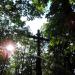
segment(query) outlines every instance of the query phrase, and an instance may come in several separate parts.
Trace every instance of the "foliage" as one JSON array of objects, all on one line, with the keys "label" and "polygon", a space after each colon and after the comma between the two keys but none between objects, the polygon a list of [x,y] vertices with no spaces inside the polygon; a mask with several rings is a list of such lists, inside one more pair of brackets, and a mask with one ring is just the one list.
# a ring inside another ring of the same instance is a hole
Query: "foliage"
[{"label": "foliage", "polygon": [[[44,36],[48,36],[50,40],[49,47],[48,51],[44,53],[44,51],[42,51],[41,56],[43,58],[42,63],[42,70],[44,75],[70,75],[74,74],[75,64],[75,46],[74,37],[75,37],[74,33],[75,31],[69,28],[67,25],[66,21],[69,15],[73,12],[74,12],[74,8],[71,7],[74,7],[74,0],[24,0],[19,0],[15,1],[11,0],[2,0],[0,4],[0,40],[2,40],[7,37],[12,39],[16,42],[20,42],[22,44],[20,49],[17,48],[17,53],[15,53],[14,60],[15,60],[15,64],[11,65],[11,71],[14,67],[16,69],[16,73],[20,73],[18,71],[20,70],[22,74],[26,73],[26,75],[30,75],[29,71],[30,72],[32,72],[31,68],[33,68],[35,69],[35,59],[36,57],[32,56],[36,54],[36,44],[32,42],[34,41],[30,39],[26,36],[27,34],[32,35],[27,27],[23,27],[25,26],[25,22],[22,22],[20,19],[21,16],[23,16],[27,17],[27,20],[32,20],[36,17],[43,17],[41,16],[45,13],[48,21],[48,23],[44,25],[43,29],[42,29],[44,33]],[[51,1],[50,9],[47,11],[49,12],[44,12],[46,11],[45,9],[50,1]],[[26,49],[30,50],[29,51],[28,50],[26,54]],[[34,66],[32,67],[32,61]],[[34,75],[35,75],[35,71],[34,70]],[[10,74],[9,70],[7,73],[9,72],[9,74]],[[21,47],[23,46],[24,48]],[[73,2],[73,6],[72,4]],[[22,58],[24,59],[21,59]]]},{"label": "foliage", "polygon": [[[70,30],[66,23],[66,20],[70,14],[71,13],[74,11],[74,7],[72,10],[72,6],[69,1],[70,0],[64,0],[66,1],[61,0],[55,1],[57,0],[52,0],[51,6],[50,7],[50,11],[46,16],[48,19],[48,23],[44,25],[43,29],[41,29],[45,31],[44,32],[45,36],[49,36],[50,38],[50,51],[48,52],[52,53],[51,52],[53,53],[53,57],[48,59],[54,59],[50,61],[52,61],[50,65],[50,62],[49,64],[47,64],[51,66],[49,70],[52,75],[57,75],[61,74],[59,75],[64,75],[65,73],[65,75],[69,74],[70,75],[74,74],[74,66],[75,68],[74,64],[74,60],[73,57],[74,59],[75,48],[74,50],[75,46],[74,37],[75,37],[74,33],[75,31],[71,29]],[[68,21],[67,23],[69,23]]]},{"label": "foliage", "polygon": [[[2,41],[3,41],[7,38],[12,40],[16,42],[20,41],[20,42],[25,44],[27,42],[23,41],[25,40],[24,36],[25,35],[21,33],[31,34],[30,33],[28,27],[24,27],[26,28],[22,27],[25,26],[25,22],[22,22],[20,19],[21,15],[20,12],[16,6],[16,5],[13,1],[9,0],[1,0],[0,5],[0,47],[2,43]],[[2,74],[7,75],[5,74],[10,75],[11,72],[9,71],[12,69],[9,69],[10,65],[9,63],[9,68],[7,64],[10,62],[8,60],[7,62],[3,60],[4,58],[3,59],[4,55],[4,53],[2,57],[0,55],[0,75],[4,75]],[[23,31],[25,32],[22,32]]]}]

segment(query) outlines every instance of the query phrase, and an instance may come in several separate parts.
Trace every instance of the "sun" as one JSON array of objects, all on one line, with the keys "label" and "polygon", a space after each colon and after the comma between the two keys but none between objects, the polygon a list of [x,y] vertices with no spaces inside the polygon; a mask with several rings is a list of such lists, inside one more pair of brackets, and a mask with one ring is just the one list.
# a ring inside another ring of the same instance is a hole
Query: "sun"
[{"label": "sun", "polygon": [[12,44],[10,44],[6,46],[6,50],[12,54],[13,53],[15,48],[14,47]]},{"label": "sun", "polygon": [[15,44],[10,42],[5,46],[5,48],[10,58],[14,53],[15,51]]},{"label": "sun", "polygon": [[0,45],[3,50],[4,51],[5,51],[9,58],[10,57],[11,57],[14,53],[16,49],[16,44],[13,40],[9,39],[7,39],[3,40],[0,44]]},{"label": "sun", "polygon": [[6,49],[9,51],[13,51],[14,49],[13,45],[10,44],[6,46]]}]

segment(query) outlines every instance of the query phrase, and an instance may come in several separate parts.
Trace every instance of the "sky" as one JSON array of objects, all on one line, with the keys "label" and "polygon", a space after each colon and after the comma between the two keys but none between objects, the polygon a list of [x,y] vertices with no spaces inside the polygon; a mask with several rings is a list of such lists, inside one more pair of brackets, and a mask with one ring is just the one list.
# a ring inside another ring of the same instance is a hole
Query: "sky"
[{"label": "sky", "polygon": [[[26,21],[26,26],[30,26],[30,29],[33,34],[36,34],[38,29],[42,28],[40,27],[43,26],[44,23],[47,23],[47,19],[44,17],[42,18],[36,18],[32,21]],[[25,17],[21,17],[21,20],[24,21],[27,19]]]},{"label": "sky", "polygon": [[[30,28],[30,29],[33,34],[36,34],[38,29],[42,28],[40,27],[43,26],[44,23],[47,23],[47,19],[46,19],[44,14],[43,18],[36,18],[32,21],[28,21],[25,20],[28,18],[24,17],[21,17],[21,20],[26,22],[26,25],[31,27]],[[49,7],[50,9],[51,2],[49,0],[47,7],[45,8],[46,12],[45,14],[48,13]]]}]

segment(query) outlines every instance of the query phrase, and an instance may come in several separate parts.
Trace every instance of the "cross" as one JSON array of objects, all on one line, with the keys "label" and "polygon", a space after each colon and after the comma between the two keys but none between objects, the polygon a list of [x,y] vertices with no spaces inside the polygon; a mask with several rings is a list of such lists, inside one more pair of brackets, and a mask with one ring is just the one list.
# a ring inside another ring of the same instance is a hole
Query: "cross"
[{"label": "cross", "polygon": [[37,39],[37,53],[36,66],[36,75],[42,75],[42,74],[41,61],[41,57],[40,59],[41,55],[40,57],[41,52],[40,45],[41,41],[49,41],[49,39],[41,37],[40,31],[38,29],[37,36],[31,35],[29,35],[29,38]]}]

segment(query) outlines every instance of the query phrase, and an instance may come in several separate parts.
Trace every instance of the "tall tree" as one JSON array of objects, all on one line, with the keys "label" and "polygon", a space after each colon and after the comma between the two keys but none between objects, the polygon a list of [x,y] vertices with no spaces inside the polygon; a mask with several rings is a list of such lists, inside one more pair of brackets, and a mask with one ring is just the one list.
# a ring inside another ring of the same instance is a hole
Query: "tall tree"
[{"label": "tall tree", "polygon": [[72,21],[74,22],[75,20],[72,16],[75,16],[74,13],[74,8],[72,8],[73,6],[70,2],[69,0],[64,0],[66,1],[60,0],[52,0],[50,8],[50,12],[45,16],[48,18],[48,22],[50,22],[44,25],[46,26],[44,30],[45,30],[46,35],[49,35],[50,33],[50,48],[49,50],[51,51],[48,51],[53,53],[52,64],[49,65],[51,65],[50,70],[51,68],[51,73],[55,75],[61,74],[61,75],[65,74],[69,74],[70,75],[74,74],[74,67],[75,67],[73,63],[74,63],[74,58],[73,60],[74,56],[74,51],[75,53],[74,48],[75,44],[74,39],[75,35],[74,34],[75,23],[71,23],[73,22]]}]

